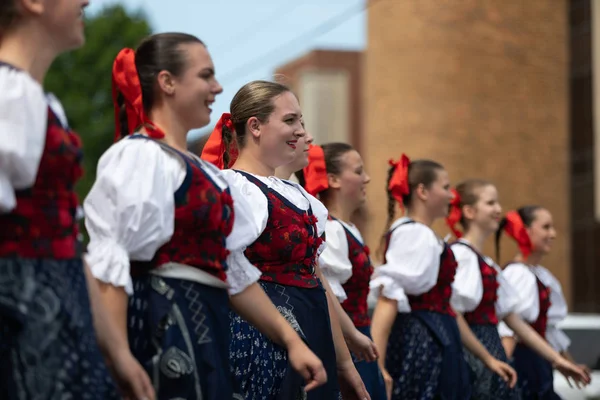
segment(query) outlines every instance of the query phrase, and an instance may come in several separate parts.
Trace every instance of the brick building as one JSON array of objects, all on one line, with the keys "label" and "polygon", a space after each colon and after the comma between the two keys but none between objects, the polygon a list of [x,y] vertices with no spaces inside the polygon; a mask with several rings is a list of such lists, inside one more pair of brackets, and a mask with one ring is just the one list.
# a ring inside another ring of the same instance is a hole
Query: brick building
[{"label": "brick building", "polygon": [[[592,41],[591,21],[600,21],[600,10],[592,10],[590,0],[570,0],[515,2],[491,2],[472,0],[446,2],[428,1],[389,1],[371,0],[368,15],[368,39],[366,52],[315,51],[278,69],[298,94],[308,128],[319,142],[346,140],[360,150],[372,179],[368,192],[369,202],[363,230],[369,245],[376,246],[386,218],[386,194],[384,190],[388,158],[397,158],[404,151],[413,159],[425,157],[441,162],[447,168],[454,183],[466,178],[479,177],[491,180],[497,185],[505,211],[524,204],[540,204],[552,210],[558,235],[552,253],[543,263],[561,280],[567,298],[575,311],[600,312],[600,174],[600,166],[593,160],[600,159],[600,140],[595,140],[596,116],[593,95],[600,83],[592,83],[593,72],[600,65],[600,32],[596,41]],[[502,243],[502,260],[509,260],[517,248],[505,237]],[[442,236],[449,232],[441,223],[435,227]],[[494,254],[491,242],[487,253]],[[592,42],[599,50],[593,52]]]}]

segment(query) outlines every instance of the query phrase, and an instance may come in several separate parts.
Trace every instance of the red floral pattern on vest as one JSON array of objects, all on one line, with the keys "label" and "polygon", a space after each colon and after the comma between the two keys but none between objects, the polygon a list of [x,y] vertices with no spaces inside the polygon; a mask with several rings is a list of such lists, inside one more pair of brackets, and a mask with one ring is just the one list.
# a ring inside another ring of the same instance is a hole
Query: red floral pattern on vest
[{"label": "red floral pattern on vest", "polygon": [[55,259],[71,259],[77,256],[77,239],[78,229],[75,216],[78,204],[78,199],[74,189],[75,184],[82,174],[81,162],[82,158],[81,142],[78,135],[62,124],[52,109],[48,106],[47,129],[45,143],[36,178],[32,187],[16,191],[16,207],[9,213],[0,215],[0,257],[46,258]]},{"label": "red floral pattern on vest", "polygon": [[538,291],[539,301],[539,313],[537,319],[531,325],[541,337],[545,338],[546,334],[548,319],[548,312],[551,305],[550,297],[551,289],[543,284],[540,279],[536,275],[536,282]]},{"label": "red floral pattern on vest", "polygon": [[[132,275],[136,276],[170,262],[183,264],[200,269],[226,282],[226,259],[229,253],[226,248],[226,238],[231,232],[234,220],[233,207],[233,201],[228,189],[222,191],[203,169],[198,161],[171,148],[157,141],[167,151],[175,152],[186,162],[186,176],[181,186],[175,193],[174,233],[169,241],[158,249],[151,262],[132,262],[131,267]],[[137,135],[129,138],[129,140],[154,140],[145,136]]]},{"label": "red floral pattern on vest", "polygon": [[451,246],[457,246],[462,245],[467,247],[477,255],[478,262],[482,279],[483,291],[482,299],[477,307],[473,311],[464,313],[464,318],[469,324],[478,325],[498,325],[498,318],[496,312],[496,302],[498,298],[497,294],[499,285],[497,278],[497,272],[495,268],[487,263],[482,255],[471,246],[465,242],[458,241]]},{"label": "red floral pattern on vest", "polygon": [[[457,267],[457,263],[453,253],[448,244],[444,242],[444,248],[440,256],[440,265],[436,284],[427,292],[420,295],[407,295],[409,302],[412,311],[423,310],[436,312],[452,316],[456,316],[450,304],[450,300],[452,292],[452,287]],[[416,222],[411,220],[407,220],[388,232],[386,235],[386,253],[393,231],[403,225]]]},{"label": "red floral pattern on vest", "polygon": [[292,286],[310,288],[318,287],[319,283],[314,272],[317,251],[323,240],[318,236],[316,224],[317,218],[313,215],[311,207],[305,212],[297,208],[280,194],[252,175],[241,171],[237,171],[242,174],[251,182],[258,186],[268,199],[269,215],[266,228],[257,240],[245,250],[245,254],[249,261],[263,272],[260,280]]},{"label": "red floral pattern on vest", "polygon": [[[373,267],[370,258],[370,253],[369,248],[359,241],[345,225],[338,221],[344,229],[348,244],[348,257],[352,266],[352,275],[346,283],[342,285],[347,295],[347,299],[342,304],[342,306],[352,320],[356,327],[368,327],[372,323],[368,312],[368,307],[367,300],[369,292],[369,284],[371,276],[373,272]],[[330,219],[336,220],[334,217]]]}]

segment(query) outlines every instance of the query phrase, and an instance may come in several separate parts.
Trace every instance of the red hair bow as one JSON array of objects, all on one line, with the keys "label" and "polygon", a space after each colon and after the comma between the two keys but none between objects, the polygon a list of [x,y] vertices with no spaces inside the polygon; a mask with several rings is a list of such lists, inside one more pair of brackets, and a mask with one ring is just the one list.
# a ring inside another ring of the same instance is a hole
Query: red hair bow
[{"label": "red hair bow", "polygon": [[[126,135],[132,134],[142,126],[146,129],[148,136],[157,139],[164,138],[164,133],[150,121],[144,110],[142,98],[142,92],[138,74],[135,64],[135,51],[129,48],[124,48],[119,52],[114,61],[112,72],[112,95],[114,107],[115,121],[115,141]],[[120,115],[120,107],[117,100],[120,93],[124,101],[125,109],[127,116],[128,132],[121,132]]]},{"label": "red hair bow", "polygon": [[[225,169],[234,164],[239,154],[239,150],[237,144],[233,122],[232,122],[230,113],[223,113],[216,125],[204,147],[201,156],[202,159],[210,162],[220,169]],[[231,134],[231,139],[227,146],[223,140],[223,127],[226,127]],[[228,165],[225,165],[224,158],[226,152],[229,156],[229,161]]]},{"label": "red hair bow", "polygon": [[532,250],[532,245],[531,241],[524,224],[520,216],[517,211],[510,211],[505,216],[506,220],[506,224],[504,228],[505,232],[516,241],[519,247],[520,251],[524,258],[526,258],[531,254]]},{"label": "red hair bow", "polygon": [[324,152],[321,146],[315,145],[310,145],[308,156],[309,163],[303,170],[305,182],[305,188],[308,193],[314,196],[323,191],[329,188]]},{"label": "red hair bow", "polygon": [[408,170],[410,163],[410,159],[403,153],[398,163],[392,160],[389,161],[390,166],[395,168],[388,185],[388,189],[397,202],[403,207],[403,197],[410,193],[408,178]]},{"label": "red hair bow", "polygon": [[447,224],[457,239],[462,238],[462,233],[457,227],[458,223],[459,223],[462,216],[461,201],[459,193],[454,189],[452,189],[453,197],[452,201],[450,203],[450,208],[448,216],[446,219]]}]

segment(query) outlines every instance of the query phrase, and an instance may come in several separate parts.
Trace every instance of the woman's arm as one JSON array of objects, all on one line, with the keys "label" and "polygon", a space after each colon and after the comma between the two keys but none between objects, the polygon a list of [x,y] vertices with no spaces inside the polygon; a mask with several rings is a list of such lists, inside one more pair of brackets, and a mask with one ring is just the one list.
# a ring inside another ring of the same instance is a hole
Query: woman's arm
[{"label": "woman's arm", "polygon": [[503,378],[504,381],[508,383],[511,388],[516,384],[517,376],[516,371],[507,364],[494,358],[480,342],[471,330],[461,313],[456,313],[456,318],[462,341],[465,347],[478,358],[491,370]]},{"label": "woman's arm", "polygon": [[377,302],[372,319],[371,333],[375,344],[379,350],[379,356],[378,363],[384,379],[386,387],[386,391],[388,395],[388,399],[390,399],[393,386],[393,381],[385,367],[386,351],[390,333],[397,314],[397,301],[380,296]]},{"label": "woman's arm", "polygon": [[[554,350],[530,325],[525,322],[515,313],[510,313],[504,318],[504,322],[510,327],[523,343],[535,351],[544,358],[553,364],[554,368],[558,369],[567,379],[574,379],[576,384],[588,384],[590,380],[589,372],[584,367],[576,365],[573,361],[568,358],[563,356]],[[503,337],[503,346],[505,340],[513,346],[512,351],[516,345],[515,337]]]},{"label": "woman's arm", "polygon": [[152,400],[155,398],[154,389],[147,374],[130,352],[127,335],[126,319],[127,311],[127,296],[124,289],[101,283],[94,278],[85,260],[83,265],[91,306],[94,326],[99,346],[105,357],[108,365],[123,395],[127,397]]}]

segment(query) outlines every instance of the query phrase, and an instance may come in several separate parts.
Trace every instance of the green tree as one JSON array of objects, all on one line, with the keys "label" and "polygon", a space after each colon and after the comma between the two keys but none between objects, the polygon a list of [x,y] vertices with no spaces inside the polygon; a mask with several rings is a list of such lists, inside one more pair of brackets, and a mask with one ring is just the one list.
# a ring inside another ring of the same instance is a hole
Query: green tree
[{"label": "green tree", "polygon": [[120,4],[105,8],[97,14],[86,19],[86,44],[80,49],[62,55],[55,61],[47,75],[45,86],[46,90],[53,93],[60,99],[68,117],[70,126],[81,136],[84,148],[84,175],[77,188],[80,199],[84,199],[94,182],[98,160],[104,151],[112,144],[114,136],[114,114],[111,93],[111,85],[112,63],[119,51],[125,47],[135,48],[143,38],[151,34],[151,27],[142,13],[128,13]]}]

